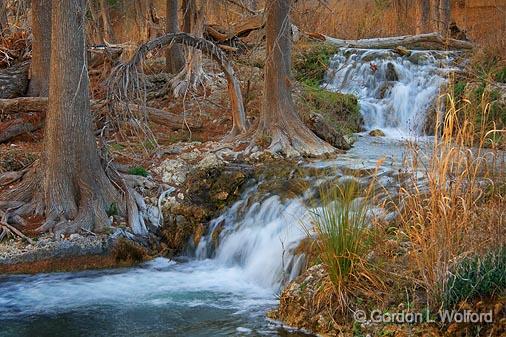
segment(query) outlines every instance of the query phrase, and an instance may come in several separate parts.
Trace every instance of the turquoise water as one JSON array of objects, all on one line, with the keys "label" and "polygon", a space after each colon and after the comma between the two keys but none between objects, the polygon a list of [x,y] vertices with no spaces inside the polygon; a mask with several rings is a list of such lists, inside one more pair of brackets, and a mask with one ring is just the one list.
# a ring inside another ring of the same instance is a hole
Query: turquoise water
[{"label": "turquoise water", "polygon": [[177,263],[164,259],[157,259],[140,267],[105,271],[92,271],[75,273],[44,274],[32,276],[0,277],[0,337],[27,336],[151,336],[304,336],[304,334],[286,330],[265,318],[265,313],[277,304],[276,295],[271,289],[263,288],[250,282],[234,267],[224,267],[216,264],[211,260]]}]

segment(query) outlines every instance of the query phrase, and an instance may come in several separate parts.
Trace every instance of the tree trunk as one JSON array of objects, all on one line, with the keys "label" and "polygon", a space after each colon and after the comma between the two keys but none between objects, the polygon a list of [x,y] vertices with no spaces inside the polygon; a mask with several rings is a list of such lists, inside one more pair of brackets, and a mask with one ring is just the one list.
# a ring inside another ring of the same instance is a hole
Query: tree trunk
[{"label": "tree trunk", "polygon": [[428,33],[431,31],[430,22],[430,0],[417,0],[417,25],[416,32],[417,34]]},{"label": "tree trunk", "polygon": [[[98,8],[95,0],[91,0],[87,2],[87,3],[92,22],[93,29],[92,33],[91,31],[92,36],[88,38],[95,43],[97,43],[97,39],[98,39],[98,43],[103,44],[104,42],[104,32],[102,28],[101,29],[100,7]],[[90,32],[87,33],[90,34]]]},{"label": "tree trunk", "polygon": [[[202,52],[198,48],[187,47],[186,62],[184,69],[170,81],[170,85],[173,89],[174,95],[178,97],[185,94],[190,89],[197,90],[198,87],[204,84],[207,79],[203,66]],[[203,38],[205,15],[207,8],[207,0],[185,0],[184,25],[184,31],[198,38]]]},{"label": "tree trunk", "polygon": [[86,0],[72,0],[70,1],[53,1],[53,9],[51,69],[45,139],[45,172],[43,184],[44,200],[46,207],[46,216],[50,224],[56,224],[56,233],[72,233],[82,228],[100,230],[109,224],[106,209],[120,198],[103,170],[98,154],[93,129],[89,95],[84,29]]},{"label": "tree trunk", "polygon": [[183,32],[187,33],[191,33],[192,21],[192,16],[195,11],[195,0],[183,0],[182,2],[183,22]]},{"label": "tree trunk", "polygon": [[272,0],[267,7],[266,42],[267,53],[265,64],[265,76],[263,105],[256,137],[257,140],[270,139],[269,151],[276,153],[280,153],[290,157],[302,155],[311,156],[320,155],[333,152],[335,149],[320,139],[309,130],[301,120],[296,110],[291,93],[291,82],[290,78],[292,41],[289,15],[291,0]]},{"label": "tree trunk", "polygon": [[100,6],[101,10],[100,10],[102,18],[102,22],[104,38],[108,43],[116,43],[115,39],[114,34],[110,20],[109,10],[109,6],[108,5],[107,0],[100,0]]},{"label": "tree trunk", "polygon": [[5,35],[3,34],[7,35],[9,27],[8,22],[7,12],[6,7],[5,0],[0,0],[0,36]]},{"label": "tree trunk", "polygon": [[47,96],[49,89],[50,58],[51,54],[51,0],[32,0],[32,33],[33,37],[32,42],[32,52],[31,75],[28,92],[28,96]]},{"label": "tree trunk", "polygon": [[[180,44],[175,44],[167,49],[166,54],[166,64],[167,72],[172,74],[176,74],[184,68],[185,64],[183,49]],[[166,25],[166,33],[175,33],[179,32],[178,15],[178,0],[167,0]]]},{"label": "tree trunk", "polygon": [[451,16],[451,5],[450,0],[440,0],[439,9],[440,14],[439,15],[440,25],[439,29],[440,33],[444,36],[449,36],[449,31]]}]

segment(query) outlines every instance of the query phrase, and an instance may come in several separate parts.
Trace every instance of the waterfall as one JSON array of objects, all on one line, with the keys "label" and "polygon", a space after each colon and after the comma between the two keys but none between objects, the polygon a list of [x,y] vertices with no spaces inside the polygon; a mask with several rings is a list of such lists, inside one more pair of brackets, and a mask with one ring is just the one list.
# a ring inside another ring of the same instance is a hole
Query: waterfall
[{"label": "waterfall", "polygon": [[346,48],[340,50],[338,54],[332,57],[323,87],[329,90],[356,95],[359,99],[365,130],[381,129],[388,137],[401,138],[421,136],[425,135],[427,130],[432,130],[432,126],[427,125],[427,118],[429,113],[435,113],[435,104],[441,88],[447,81],[447,76],[457,53],[442,51],[412,51],[409,56],[402,56],[391,50],[370,50]]},{"label": "waterfall", "polygon": [[207,235],[202,238],[195,252],[197,259],[212,259],[221,265],[232,267],[238,265],[246,278],[264,287],[278,289],[285,282],[291,280],[299,274],[304,257],[293,254],[299,243],[306,235],[306,227],[308,220],[308,212],[301,198],[283,201],[276,195],[265,195],[258,200],[260,196],[255,187],[244,193],[241,199],[219,217],[212,221]]}]

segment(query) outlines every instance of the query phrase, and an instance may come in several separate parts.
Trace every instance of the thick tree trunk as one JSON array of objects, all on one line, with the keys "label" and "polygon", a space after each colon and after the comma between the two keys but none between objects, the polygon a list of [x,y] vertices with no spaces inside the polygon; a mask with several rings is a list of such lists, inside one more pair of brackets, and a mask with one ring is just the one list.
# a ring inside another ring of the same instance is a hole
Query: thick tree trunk
[{"label": "thick tree trunk", "polygon": [[[88,34],[89,39],[95,43],[97,43],[97,39],[99,44],[103,44],[104,42],[104,32],[102,28],[101,29],[101,24],[100,7],[97,8],[97,4],[95,0],[91,0],[87,2],[87,3],[92,22],[93,30],[91,33],[92,34],[91,38]],[[90,32],[87,33],[90,34]]]},{"label": "thick tree trunk", "polygon": [[8,33],[9,27],[7,13],[6,7],[5,0],[0,0],[0,36],[9,34]]},{"label": "thick tree trunk", "polygon": [[115,38],[111,23],[109,11],[109,7],[107,1],[108,0],[100,0],[100,6],[101,10],[100,11],[102,19],[102,23],[104,39],[109,43],[116,43]]},{"label": "thick tree trunk", "polygon": [[275,153],[280,153],[290,157],[299,155],[314,156],[334,152],[335,149],[312,133],[304,124],[297,113],[291,92],[291,81],[290,77],[292,40],[291,35],[291,27],[289,15],[291,0],[273,0],[267,5],[266,44],[267,52],[265,66],[265,76],[263,105],[257,132],[256,139],[270,139],[269,150]]},{"label": "thick tree trunk", "polygon": [[444,39],[442,35],[436,32],[437,33],[432,33],[416,35],[401,36],[384,38],[377,38],[357,40],[345,40],[324,36],[324,40],[339,47],[362,48],[371,49],[380,48],[394,48],[400,46],[409,47],[414,45],[427,44],[433,45],[433,48],[439,47],[444,49],[448,48],[461,49],[471,49],[475,46],[471,43],[472,42],[452,39]]},{"label": "thick tree trunk", "polygon": [[439,30],[443,36],[448,36],[449,34],[449,30],[451,18],[451,5],[450,0],[440,0],[439,7],[439,15],[440,25]]},{"label": "thick tree trunk", "polygon": [[44,200],[46,207],[46,216],[50,225],[56,224],[56,232],[61,233],[69,233],[77,231],[82,228],[100,230],[109,224],[106,209],[120,198],[105,173],[98,155],[93,129],[90,106],[85,43],[85,0],[71,0],[67,1],[53,1],[52,45],[50,85],[46,123],[45,143],[45,171],[43,184]]},{"label": "thick tree trunk", "polygon": [[430,19],[430,0],[417,0],[417,24],[416,33],[418,34],[427,33],[431,32]]},{"label": "thick tree trunk", "polygon": [[32,0],[32,33],[33,37],[32,42],[32,52],[31,75],[28,92],[28,96],[47,96],[49,89],[50,58],[51,54],[51,0]]},{"label": "thick tree trunk", "polygon": [[[182,70],[185,66],[185,62],[183,49],[180,44],[176,44],[169,47],[166,52],[166,64],[167,72],[172,74],[176,74]],[[178,15],[178,0],[167,0],[166,25],[166,33],[175,33],[179,32]]]}]

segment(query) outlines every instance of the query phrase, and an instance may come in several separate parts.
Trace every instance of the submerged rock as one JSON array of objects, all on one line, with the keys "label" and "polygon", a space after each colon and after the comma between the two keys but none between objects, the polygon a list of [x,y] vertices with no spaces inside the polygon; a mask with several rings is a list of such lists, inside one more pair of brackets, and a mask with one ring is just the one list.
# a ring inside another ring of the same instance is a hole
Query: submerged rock
[{"label": "submerged rock", "polygon": [[399,81],[399,78],[397,72],[393,63],[389,62],[387,63],[386,78],[389,81],[395,82]]}]

